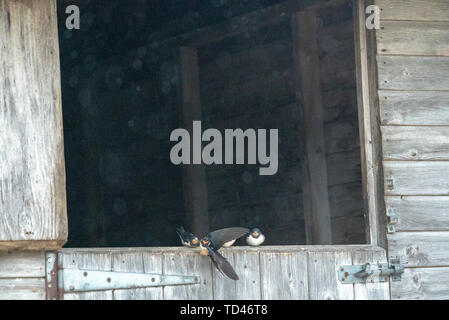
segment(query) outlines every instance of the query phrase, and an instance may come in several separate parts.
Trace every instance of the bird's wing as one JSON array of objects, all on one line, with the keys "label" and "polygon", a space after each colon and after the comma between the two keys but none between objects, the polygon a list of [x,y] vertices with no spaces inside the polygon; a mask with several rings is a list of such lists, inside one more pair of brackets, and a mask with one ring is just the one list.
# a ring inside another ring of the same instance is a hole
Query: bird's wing
[{"label": "bird's wing", "polygon": [[237,227],[234,227],[230,228],[221,229],[214,231],[209,234],[209,238],[211,239],[213,247],[217,250],[221,248],[225,243],[239,238],[249,233],[249,229],[247,228]]},{"label": "bird's wing", "polygon": [[207,247],[210,256],[214,264],[219,271],[231,279],[235,280],[239,280],[239,278],[235,271],[229,262],[217,251],[210,247]]}]

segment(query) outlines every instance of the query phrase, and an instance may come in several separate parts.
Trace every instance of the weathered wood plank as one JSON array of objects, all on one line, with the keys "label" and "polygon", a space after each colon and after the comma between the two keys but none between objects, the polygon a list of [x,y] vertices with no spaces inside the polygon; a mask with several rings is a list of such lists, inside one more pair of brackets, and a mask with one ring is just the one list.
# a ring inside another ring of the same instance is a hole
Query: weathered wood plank
[{"label": "weathered wood plank", "polygon": [[[163,252],[157,253],[151,253],[146,251],[142,253],[143,257],[144,271],[146,273],[159,273],[159,274],[163,273],[163,265],[162,267],[163,259]],[[155,287],[153,288],[145,288],[145,299],[150,300],[163,300],[163,287]]]},{"label": "weathered wood plank", "polygon": [[34,277],[45,277],[45,252],[14,252],[10,253],[2,252],[0,254],[0,278],[6,278]]},{"label": "weathered wood plank", "polygon": [[[52,0],[34,1],[30,0],[18,1],[5,0],[0,2],[0,63],[0,81],[2,88],[0,96],[0,150],[9,150],[0,154],[0,196],[2,204],[2,213],[0,217],[0,246],[15,249],[15,240],[55,240],[60,247],[67,240],[67,228],[64,160],[58,39],[56,5],[56,1]],[[49,249],[45,246],[53,243],[43,241],[37,248],[34,244],[33,249]]]},{"label": "weathered wood plank", "polygon": [[398,218],[399,220],[396,226],[396,231],[449,231],[449,196],[440,197],[438,196],[433,197],[419,196],[387,196],[385,198],[387,210],[391,209]]},{"label": "weathered wood plank", "polygon": [[201,279],[201,283],[199,284],[178,286],[166,286],[163,290],[164,300],[182,299],[191,300],[209,300],[213,299],[212,280],[212,266],[210,258],[199,254],[198,250],[186,250],[175,253],[165,253],[163,257],[163,269],[165,274],[184,275],[199,275]]},{"label": "weathered wood plank", "polygon": [[352,259],[351,252],[345,251],[337,252],[315,252],[313,251],[308,253],[308,272],[309,294],[309,299],[314,300],[354,300],[354,287],[350,284],[342,284],[338,278],[338,268],[342,265],[352,265]]},{"label": "weathered wood plank", "polygon": [[382,20],[404,20],[427,21],[449,21],[449,3],[445,0],[376,0],[375,3],[382,11],[380,16]]},{"label": "weathered wood plank", "polygon": [[[389,282],[385,282],[383,283],[374,283],[358,284],[354,284],[354,288],[355,300],[390,300],[390,289]],[[358,252],[356,251],[352,253],[353,265],[362,265],[368,262],[373,264],[380,263],[386,263],[387,259],[385,251],[368,251]]]},{"label": "weathered wood plank", "polygon": [[424,267],[445,266],[449,266],[449,253],[448,249],[449,237],[449,232],[398,232],[388,235],[389,253],[390,256],[398,256],[402,264],[407,267]]},{"label": "weathered wood plank", "polygon": [[260,252],[260,258],[262,299],[267,300],[308,300],[308,289],[307,252],[287,252],[283,253],[269,252]]},{"label": "weathered wood plank", "polygon": [[387,91],[381,90],[379,93],[379,101],[381,112],[380,112],[382,124],[401,125],[449,125],[449,92],[412,92],[414,91],[405,92]]},{"label": "weathered wood plank", "polygon": [[[183,187],[187,225],[194,234],[206,235],[209,229],[207,188],[205,168],[201,164],[201,159],[197,159],[198,155],[192,154],[191,160],[193,165],[182,166],[183,178]],[[180,50],[180,59],[182,83],[182,102],[181,123],[182,127],[188,130],[192,138],[193,136],[193,121],[201,121],[201,109],[199,79],[198,52],[196,48],[182,47]]]},{"label": "weathered wood plank", "polygon": [[[69,268],[91,270],[112,271],[112,259],[111,252],[106,249],[99,249],[97,250],[86,251],[74,250],[63,250],[63,268]],[[113,300],[113,290],[106,290],[104,291],[96,291],[77,293],[64,293],[64,300]]]},{"label": "weathered wood plank", "polygon": [[43,278],[11,278],[9,279],[0,279],[0,300],[46,300],[45,279]]},{"label": "weathered wood plank", "polygon": [[[125,272],[144,273],[144,266],[142,254],[141,252],[128,252],[124,253],[112,253],[112,271]],[[113,300],[141,300],[146,299],[145,288],[136,288],[138,289],[133,289],[113,290]]]},{"label": "weathered wood plank", "polygon": [[406,90],[449,90],[449,61],[449,57],[405,56],[378,56],[379,89]]},{"label": "weathered wood plank", "polygon": [[228,260],[234,268],[239,277],[238,281],[232,280],[223,275],[213,267],[214,295],[214,299],[219,300],[257,300],[261,299],[261,282],[259,266],[259,252],[255,251],[247,250],[232,251],[228,249],[224,249],[222,253]]},{"label": "weathered wood plank", "polygon": [[305,170],[302,175],[303,179],[303,190],[311,189],[303,192],[311,197],[303,197],[305,201],[311,203],[304,206],[305,212],[306,226],[311,226],[311,230],[305,230],[311,237],[312,244],[332,244],[332,238],[328,191],[327,167],[325,155],[325,144],[323,122],[323,114],[320,89],[320,73],[318,53],[316,11],[306,11],[293,14],[292,27],[296,80],[298,87],[297,91],[302,92],[302,97],[297,95],[298,108],[302,105],[304,116],[303,122],[305,138]]},{"label": "weathered wood plank", "polygon": [[431,127],[417,126],[381,126],[382,134],[384,160],[449,160],[449,127],[435,126]]},{"label": "weathered wood plank", "polygon": [[449,56],[449,22],[428,22],[406,21],[383,21],[381,24],[382,28],[377,33],[378,45],[377,43],[378,54],[382,55],[386,54],[401,55],[424,55]]},{"label": "weathered wood plank", "polygon": [[449,195],[449,161],[384,161],[385,195]]},{"label": "weathered wood plank", "polygon": [[391,282],[392,300],[449,300],[449,268],[406,268],[404,273],[400,282]]}]

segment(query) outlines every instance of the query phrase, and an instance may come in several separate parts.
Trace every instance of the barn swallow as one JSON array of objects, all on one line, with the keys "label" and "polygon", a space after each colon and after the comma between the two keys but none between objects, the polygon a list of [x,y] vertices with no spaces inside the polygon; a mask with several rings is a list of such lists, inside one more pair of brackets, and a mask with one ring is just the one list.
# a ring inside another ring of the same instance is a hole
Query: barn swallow
[{"label": "barn swallow", "polygon": [[257,228],[253,228],[250,232],[250,233],[247,234],[246,239],[247,244],[251,246],[258,246],[262,244],[265,240],[265,237],[261,230]]},{"label": "barn swallow", "polygon": [[234,280],[239,280],[239,278],[235,271],[231,265],[218,251],[222,247],[227,243],[233,242],[237,239],[243,236],[249,232],[249,228],[234,227],[236,228],[227,228],[214,231],[210,233],[206,236],[200,241],[201,253],[203,255],[208,255],[211,259],[217,269],[223,274]]},{"label": "barn swallow", "polygon": [[198,237],[197,237],[191,233],[184,230],[184,229],[182,226],[178,228],[177,227],[176,231],[181,240],[183,246],[190,247],[198,247],[199,245],[199,241]]}]

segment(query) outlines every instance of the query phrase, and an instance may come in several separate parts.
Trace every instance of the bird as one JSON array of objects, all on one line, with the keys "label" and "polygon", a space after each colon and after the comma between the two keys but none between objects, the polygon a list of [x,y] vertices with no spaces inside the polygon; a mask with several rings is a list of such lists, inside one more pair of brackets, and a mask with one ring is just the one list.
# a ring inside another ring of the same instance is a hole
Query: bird
[{"label": "bird", "polygon": [[248,245],[253,246],[258,246],[262,244],[265,240],[265,236],[264,235],[259,228],[254,228],[247,234],[246,239],[246,241]]},{"label": "bird", "polygon": [[182,245],[186,247],[198,247],[199,245],[199,239],[193,234],[189,232],[187,232],[182,226],[178,228],[177,227],[176,231],[181,240]]},{"label": "bird", "polygon": [[217,269],[224,275],[228,277],[233,280],[239,280],[239,278],[235,271],[227,259],[222,256],[218,251],[221,248],[227,243],[233,242],[237,239],[245,235],[249,232],[249,228],[235,227],[231,228],[227,228],[221,229],[211,232],[200,240],[201,255],[209,256]]}]

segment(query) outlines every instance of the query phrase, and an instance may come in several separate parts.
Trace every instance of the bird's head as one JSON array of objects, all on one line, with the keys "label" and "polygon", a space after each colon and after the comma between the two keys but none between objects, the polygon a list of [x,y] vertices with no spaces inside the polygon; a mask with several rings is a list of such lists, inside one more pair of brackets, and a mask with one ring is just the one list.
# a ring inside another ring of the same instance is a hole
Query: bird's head
[{"label": "bird's head", "polygon": [[191,245],[195,246],[199,246],[199,241],[198,237],[194,236],[193,236],[191,240]]},{"label": "bird's head", "polygon": [[254,238],[258,238],[261,234],[261,233],[260,229],[256,228],[253,228],[251,231],[251,236]]}]

